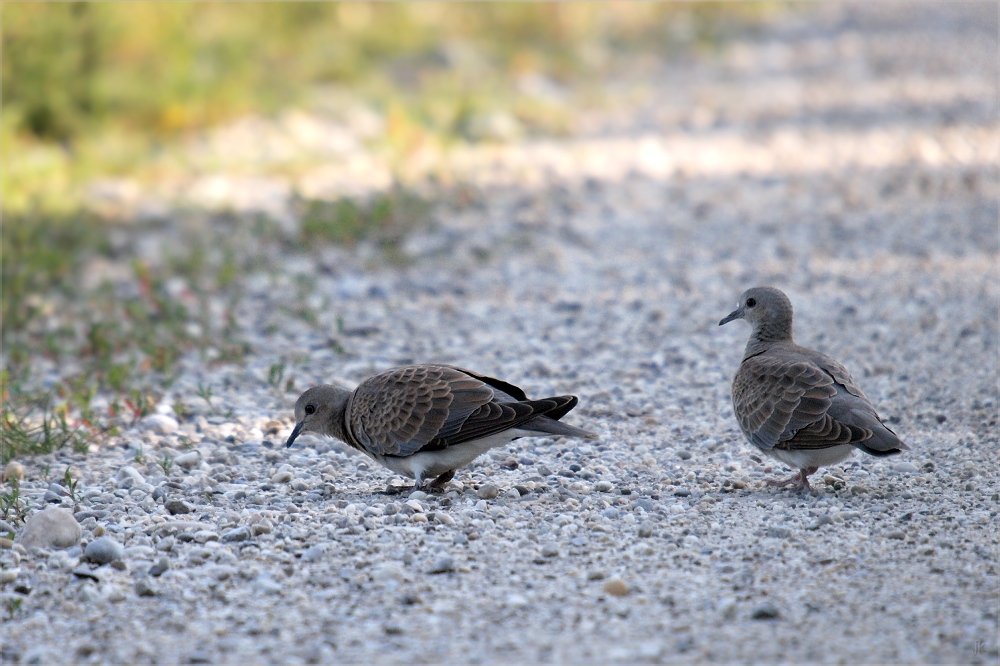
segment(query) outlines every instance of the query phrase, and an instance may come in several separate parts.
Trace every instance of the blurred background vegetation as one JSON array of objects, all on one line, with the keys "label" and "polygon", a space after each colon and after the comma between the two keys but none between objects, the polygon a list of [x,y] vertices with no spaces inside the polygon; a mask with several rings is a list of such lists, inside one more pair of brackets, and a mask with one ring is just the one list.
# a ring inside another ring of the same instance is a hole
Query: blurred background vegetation
[{"label": "blurred background vegetation", "polygon": [[63,3],[3,2],[2,11],[3,62],[2,189],[4,210],[23,210],[29,207],[64,208],[73,204],[72,186],[91,176],[126,172],[162,149],[165,142],[245,114],[269,114],[289,107],[308,106],[318,89],[342,88],[388,115],[401,116],[435,133],[460,135],[469,115],[484,108],[504,107],[530,126],[557,131],[559,120],[547,117],[546,105],[519,98],[517,83],[534,74],[556,82],[600,76],[618,53],[659,52],[690,44],[712,45],[731,17],[745,17],[767,11],[768,4],[672,3],[299,3],[85,2]]},{"label": "blurred background vegetation", "polygon": [[[380,129],[366,138],[366,149],[403,161],[416,141],[457,142],[482,139],[474,124],[485,114],[500,112],[527,134],[549,135],[569,132],[579,103],[599,103],[611,71],[623,62],[655,61],[683,49],[712,48],[729,27],[770,11],[772,4],[591,2],[585,3],[380,3],[8,2],[2,2],[2,122],[0,126],[0,201],[2,212],[3,461],[22,453],[48,451],[71,443],[78,449],[147,413],[175,378],[178,357],[195,348],[207,362],[238,362],[250,351],[235,323],[242,276],[266,259],[267,247],[259,239],[238,246],[233,233],[208,230],[211,240],[175,242],[157,262],[140,260],[122,233],[146,234],[132,219],[110,222],[83,205],[86,185],[102,178],[126,177],[130,182],[157,182],[165,176],[212,168],[192,163],[178,146],[189,145],[211,129],[247,117],[269,117],[291,109],[328,114],[328,99],[349,99],[380,120]],[[369,201],[303,202],[297,252],[322,242],[346,243],[425,214],[429,206],[395,187]],[[394,236],[379,244],[392,251]]]}]

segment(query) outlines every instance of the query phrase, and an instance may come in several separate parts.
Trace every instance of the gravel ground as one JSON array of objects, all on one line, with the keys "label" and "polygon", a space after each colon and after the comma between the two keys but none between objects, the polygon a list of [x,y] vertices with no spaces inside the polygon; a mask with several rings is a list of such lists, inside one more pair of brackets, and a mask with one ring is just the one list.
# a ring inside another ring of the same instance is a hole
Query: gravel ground
[{"label": "gravel ground", "polygon": [[[997,6],[987,4],[832,7],[773,21],[712,55],[679,63],[651,62],[615,81],[627,103],[587,115],[571,138],[465,148],[452,157],[472,202],[438,210],[434,226],[406,238],[403,265],[389,264],[365,246],[276,259],[281,270],[246,277],[247,298],[239,317],[255,351],[246,368],[205,368],[192,356],[156,414],[97,452],[26,460],[23,493],[34,506],[66,507],[42,540],[82,525],[82,542],[68,549],[3,543],[3,659],[25,663],[89,662],[470,663],[719,661],[997,663],[998,611],[998,256]],[[354,382],[395,364],[446,361],[505,378],[535,395],[575,392],[582,402],[566,421],[600,433],[597,443],[521,439],[460,471],[444,495],[399,494],[405,481],[331,440],[305,436],[285,451],[297,389],[323,381]],[[855,375],[883,416],[914,450],[886,460],[857,456],[818,473],[811,495],[766,488],[762,479],[789,471],[756,455],[738,432],[728,393],[749,330],[740,324],[717,328],[742,291],[755,283],[780,286],[796,305],[797,340],[838,357]],[[40,477],[43,465],[71,465],[81,476],[73,499]],[[312,324],[280,313],[305,285],[319,321]],[[289,393],[267,385],[268,367],[283,358],[298,387]],[[200,382],[216,387],[210,402],[196,395]],[[194,415],[175,419],[173,403],[184,403]]]}]

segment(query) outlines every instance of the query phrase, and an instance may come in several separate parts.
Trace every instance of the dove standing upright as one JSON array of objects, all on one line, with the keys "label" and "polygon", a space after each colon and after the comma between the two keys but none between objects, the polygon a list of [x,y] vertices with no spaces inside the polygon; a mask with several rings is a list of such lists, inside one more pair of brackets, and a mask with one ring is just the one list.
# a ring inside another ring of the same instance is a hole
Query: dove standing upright
[{"label": "dove standing upright", "polygon": [[792,337],[792,304],[784,293],[772,287],[753,287],[742,294],[737,309],[719,322],[720,326],[736,319],[744,319],[753,327],[740,367],[733,380],[732,397],[735,414],[744,435],[757,449],[800,471],[787,480],[768,480],[768,485],[794,485],[801,490],[809,487],[808,476],[819,468],[846,460],[856,448],[874,456],[886,456],[910,449],[881,420],[870,402],[845,368],[834,359],[822,353],[796,344]]},{"label": "dove standing upright", "polygon": [[449,365],[414,365],[395,368],[366,379],[354,391],[335,385],[319,385],[306,390],[298,399],[295,408],[296,425],[285,444],[290,447],[301,432],[310,431],[336,438],[366,454],[388,469],[415,480],[417,489],[428,479],[435,478],[431,486],[439,488],[453,477],[456,469],[467,464],[490,449],[505,445],[518,437],[559,436],[595,438],[593,433],[558,421],[578,404],[577,396],[568,395],[529,400],[522,389],[506,382]]}]

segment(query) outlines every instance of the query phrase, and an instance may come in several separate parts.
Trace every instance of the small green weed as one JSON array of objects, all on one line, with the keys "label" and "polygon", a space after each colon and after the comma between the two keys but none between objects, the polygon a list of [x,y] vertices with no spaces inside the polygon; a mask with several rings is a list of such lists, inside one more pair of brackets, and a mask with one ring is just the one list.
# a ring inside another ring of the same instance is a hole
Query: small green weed
[{"label": "small green weed", "polygon": [[26,503],[20,499],[20,484],[18,480],[12,479],[9,483],[11,489],[0,493],[0,513],[5,521],[9,520],[16,524],[25,522],[26,514]]},{"label": "small green weed", "polygon": [[20,608],[23,602],[23,598],[11,596],[6,601],[6,608],[8,615],[8,620],[13,620],[17,612]]},{"label": "small green weed", "polygon": [[52,408],[47,399],[39,416],[34,416],[37,411],[37,405],[28,407],[23,414],[19,414],[8,403],[4,406],[2,420],[2,432],[4,445],[0,454],[0,460],[4,463],[16,457],[30,455],[50,453],[68,445],[78,452],[86,452],[90,434],[80,426],[74,426],[69,423],[65,406]]},{"label": "small green weed", "polygon": [[188,417],[192,414],[191,410],[182,403],[178,401],[173,403],[172,408],[174,412],[180,419],[184,419]]},{"label": "small green weed", "polygon": [[396,188],[384,193],[379,193],[366,202],[344,198],[336,201],[304,200],[301,204],[301,243],[304,249],[319,241],[353,245],[364,239],[374,240],[387,255],[398,254],[398,246],[406,231],[426,221],[430,217],[431,205],[427,200],[408,190]]},{"label": "small green weed", "polygon": [[71,470],[70,466],[67,466],[63,476],[62,484],[69,494],[70,499],[75,503],[77,500],[76,488],[77,490],[78,480],[74,479],[71,474]]},{"label": "small green weed", "polygon": [[211,385],[204,385],[203,383],[199,382],[197,387],[196,394],[203,399],[207,403],[209,407],[213,407],[212,406],[211,400],[213,396],[213,391]]},{"label": "small green weed", "polygon": [[285,369],[285,364],[282,360],[282,362],[271,364],[268,375],[268,385],[275,389],[278,389],[284,377]]}]

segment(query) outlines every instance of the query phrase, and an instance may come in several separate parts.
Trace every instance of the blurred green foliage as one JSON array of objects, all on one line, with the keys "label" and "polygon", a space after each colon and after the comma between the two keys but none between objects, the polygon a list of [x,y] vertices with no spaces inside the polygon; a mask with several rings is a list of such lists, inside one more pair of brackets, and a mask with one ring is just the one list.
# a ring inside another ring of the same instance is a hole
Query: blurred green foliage
[{"label": "blurred green foliage", "polygon": [[409,191],[398,187],[388,192],[377,194],[364,202],[345,198],[334,201],[314,200],[304,200],[300,206],[301,228],[301,242],[305,247],[320,242],[351,245],[362,239],[373,240],[388,261],[403,261],[399,247],[407,230],[427,222],[432,207],[429,202]]},{"label": "blurred green foliage", "polygon": [[694,29],[706,34],[714,24],[704,18],[740,9],[713,4],[621,3],[198,3],[187,2],[69,3],[4,2],[3,7],[3,107],[17,129],[39,137],[67,140],[108,119],[154,133],[203,126],[248,110],[274,110],[297,100],[309,84],[356,82],[389,63],[396,66],[396,80],[407,79],[407,63],[391,61],[406,57],[414,64],[448,66],[456,57],[454,45],[473,42],[484,58],[502,71],[544,71],[553,75],[567,75],[588,58],[581,49],[595,44],[616,49],[670,39],[670,16],[695,13]]},{"label": "blurred green foliage", "polygon": [[2,2],[2,123],[0,127],[0,155],[5,165],[1,178],[4,210],[23,210],[43,203],[48,208],[73,185],[94,176],[127,173],[178,134],[201,129],[243,114],[264,114],[306,103],[317,88],[339,88],[381,109],[391,122],[398,117],[444,135],[461,135],[469,115],[484,109],[506,108],[529,126],[558,130],[560,117],[543,103],[517,95],[515,81],[524,74],[541,74],[554,81],[585,80],[602,70],[619,51],[665,50],[680,42],[711,43],[729,16],[758,14],[765,5],[734,3],[461,3],[275,2],[253,3],[139,2]]}]

